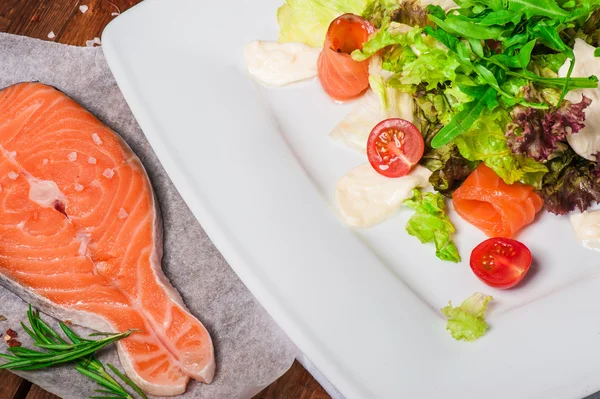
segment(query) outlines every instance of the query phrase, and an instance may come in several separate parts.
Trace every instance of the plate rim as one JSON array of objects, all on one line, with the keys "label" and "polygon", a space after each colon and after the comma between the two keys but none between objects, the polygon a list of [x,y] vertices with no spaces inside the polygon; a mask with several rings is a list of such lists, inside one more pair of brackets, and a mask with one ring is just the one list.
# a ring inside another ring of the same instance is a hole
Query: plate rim
[{"label": "plate rim", "polygon": [[[171,178],[194,214],[218,249],[223,255],[232,268],[261,304],[315,365],[347,398],[369,397],[368,393],[353,383],[331,359],[321,353],[317,345],[306,337],[302,327],[288,315],[286,309],[277,301],[275,296],[259,277],[251,273],[252,268],[247,266],[243,255],[232,245],[223,228],[206,205],[193,194],[184,179],[185,173],[181,171],[168,152],[154,143],[162,143],[160,136],[155,130],[156,125],[151,122],[152,118],[145,109],[142,99],[136,94],[136,90],[129,84],[126,72],[127,67],[121,64],[114,42],[118,39],[117,25],[124,22],[119,22],[138,14],[141,16],[145,9],[168,0],[148,0],[127,11],[121,16],[110,23],[102,34],[103,50],[109,65],[122,92],[157,154]],[[600,387],[600,381],[596,381],[593,389],[591,384],[587,384],[584,389],[568,389],[572,394],[593,393]]]}]

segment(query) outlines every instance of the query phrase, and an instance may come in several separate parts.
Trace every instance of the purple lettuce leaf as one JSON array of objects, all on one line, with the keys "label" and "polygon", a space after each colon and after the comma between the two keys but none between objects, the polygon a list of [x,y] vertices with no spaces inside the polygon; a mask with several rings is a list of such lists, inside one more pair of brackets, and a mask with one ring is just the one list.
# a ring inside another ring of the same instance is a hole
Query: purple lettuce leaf
[{"label": "purple lettuce leaf", "polygon": [[591,99],[582,95],[582,100],[575,104],[565,99],[560,107],[547,110],[537,109],[521,105],[515,107],[511,113],[512,120],[507,126],[506,135],[509,146],[514,153],[526,155],[538,161],[546,161],[557,148],[560,141],[565,141],[567,134],[577,133],[584,127],[585,115],[584,111],[591,103]]},{"label": "purple lettuce leaf", "polygon": [[545,164],[550,171],[544,177],[542,189],[538,192],[544,201],[544,208],[548,211],[558,215],[564,215],[576,209],[576,208],[583,212],[596,202],[600,202],[600,168],[597,162],[592,162],[581,157],[576,154],[569,148],[559,156],[552,159]]}]

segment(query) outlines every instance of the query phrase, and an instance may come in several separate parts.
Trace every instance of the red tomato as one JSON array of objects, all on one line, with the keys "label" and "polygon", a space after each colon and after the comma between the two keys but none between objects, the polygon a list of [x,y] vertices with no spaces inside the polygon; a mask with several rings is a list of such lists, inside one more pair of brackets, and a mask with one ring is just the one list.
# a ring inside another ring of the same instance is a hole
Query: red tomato
[{"label": "red tomato", "polygon": [[418,128],[410,122],[403,119],[395,118],[391,118],[382,121],[374,127],[369,136],[367,143],[367,155],[370,163],[377,172],[386,177],[401,177],[407,175],[422,157],[424,150],[424,140]]},{"label": "red tomato", "polygon": [[473,249],[470,260],[470,265],[472,270],[479,279],[488,285],[496,288],[505,289],[513,287],[521,281],[529,269],[532,261],[532,256],[530,250],[522,243],[513,239],[497,237],[486,240]]}]

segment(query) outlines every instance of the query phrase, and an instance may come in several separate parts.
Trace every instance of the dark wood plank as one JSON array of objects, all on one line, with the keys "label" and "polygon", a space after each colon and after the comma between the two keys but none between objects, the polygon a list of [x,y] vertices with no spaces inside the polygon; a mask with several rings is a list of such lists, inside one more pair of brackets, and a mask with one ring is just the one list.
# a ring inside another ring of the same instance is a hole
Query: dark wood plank
[{"label": "dark wood plank", "polygon": [[[116,17],[113,13],[122,12],[132,7],[142,0],[0,0],[0,31],[73,45],[83,46],[95,37],[100,37],[105,26]],[[300,399],[324,399],[330,397],[323,389],[299,363],[295,362],[288,372],[284,374],[281,378],[261,392],[256,398],[261,399],[285,399],[289,398]],[[4,370],[0,370],[0,399],[23,399],[28,390],[27,399],[56,399],[57,397],[48,393],[36,386],[29,390],[31,384]],[[78,9],[82,5],[86,5],[88,9],[84,14]],[[55,38],[48,38],[49,32],[54,32]],[[14,396],[17,391],[21,393],[20,397]],[[13,393],[5,395],[5,391]]]},{"label": "dark wood plank", "polygon": [[31,387],[31,383],[17,376],[6,370],[0,369],[0,399],[24,399]]},{"label": "dark wood plank", "polygon": [[140,0],[82,0],[79,4],[88,6],[88,10],[84,13],[80,13],[78,5],[77,12],[66,23],[59,37],[57,38],[59,42],[74,45],[85,45],[87,40],[91,40],[95,37],[100,37],[105,26],[117,16],[113,13],[123,12],[140,2]]},{"label": "dark wood plank", "polygon": [[330,397],[327,393],[301,364],[295,361],[291,368],[281,377],[254,397],[254,399],[287,399],[291,398],[298,399],[329,399]]},{"label": "dark wood plank", "polygon": [[17,9],[17,3],[21,0],[5,0],[0,2],[0,31],[4,32],[7,31],[9,25],[12,20]]},{"label": "dark wood plank", "polygon": [[38,386],[37,385],[33,385],[25,398],[26,399],[60,399],[59,397],[48,392],[42,389]]},{"label": "dark wood plank", "polygon": [[[62,0],[58,1],[36,0],[27,0],[26,2],[18,1],[12,8],[10,20],[5,32],[21,35],[24,35],[40,39],[56,41],[68,21],[74,14],[77,10],[79,0]],[[55,38],[48,38],[49,32],[54,32]]]}]

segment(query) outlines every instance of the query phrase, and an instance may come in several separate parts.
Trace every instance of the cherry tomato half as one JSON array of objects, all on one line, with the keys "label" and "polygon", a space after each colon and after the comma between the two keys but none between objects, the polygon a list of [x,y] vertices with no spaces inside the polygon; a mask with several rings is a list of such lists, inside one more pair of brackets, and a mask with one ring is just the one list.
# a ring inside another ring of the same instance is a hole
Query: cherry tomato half
[{"label": "cherry tomato half", "polygon": [[470,263],[471,268],[477,277],[486,284],[492,287],[503,289],[511,288],[517,284],[522,280],[529,269],[532,261],[532,256],[530,250],[522,243],[513,239],[497,237],[484,241],[474,248],[471,254]]},{"label": "cherry tomato half", "polygon": [[424,150],[424,141],[420,132],[417,127],[407,120],[396,118],[391,118],[382,121],[374,127],[369,136],[367,143],[367,155],[370,163],[377,172],[386,177],[401,177],[409,173],[422,157]]}]

